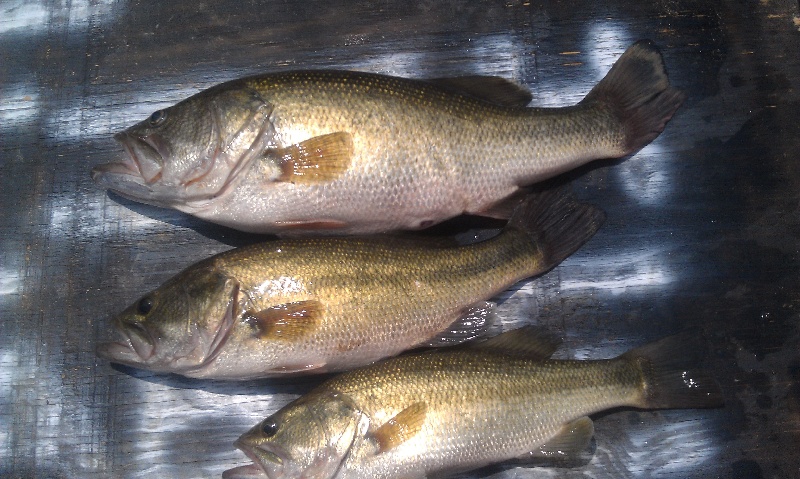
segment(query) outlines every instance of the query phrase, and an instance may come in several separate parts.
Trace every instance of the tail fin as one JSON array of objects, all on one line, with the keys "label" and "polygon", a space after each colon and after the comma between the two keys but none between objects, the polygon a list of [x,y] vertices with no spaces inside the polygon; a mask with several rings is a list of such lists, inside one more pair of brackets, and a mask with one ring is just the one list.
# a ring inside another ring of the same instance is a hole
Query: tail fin
[{"label": "tail fin", "polygon": [[630,351],[620,356],[638,364],[641,368],[644,380],[644,398],[639,407],[649,409],[680,408],[706,408],[721,407],[724,402],[721,390],[716,382],[704,371],[697,369],[697,365],[702,358],[702,350],[693,334],[682,334],[668,337],[654,343]]},{"label": "tail fin", "polygon": [[650,40],[641,40],[628,48],[612,67],[608,73],[589,93],[581,103],[598,102],[611,109],[621,124],[624,135],[624,142],[622,146],[626,151],[622,156],[632,153],[642,148],[658,136],[663,130],[666,124],[685,99],[685,95],[680,91],[670,87],[661,54]]},{"label": "tail fin", "polygon": [[578,249],[595,234],[605,220],[605,212],[594,206],[579,202],[562,188],[530,194],[526,200],[516,208],[505,229],[522,231],[543,251],[543,263],[536,268],[542,272],[550,270]]}]

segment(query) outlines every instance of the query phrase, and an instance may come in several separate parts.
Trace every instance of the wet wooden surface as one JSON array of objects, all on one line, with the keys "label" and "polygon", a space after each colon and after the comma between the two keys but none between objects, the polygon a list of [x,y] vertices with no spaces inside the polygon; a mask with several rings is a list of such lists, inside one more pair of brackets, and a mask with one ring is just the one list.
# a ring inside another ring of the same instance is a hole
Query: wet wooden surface
[{"label": "wet wooden surface", "polygon": [[546,326],[565,338],[562,357],[606,357],[688,327],[705,336],[708,350],[704,364],[721,383],[728,404],[720,410],[642,412],[622,410],[596,416],[596,441],[593,457],[573,467],[498,466],[476,471],[468,477],[784,478],[800,476],[800,333],[798,329],[800,204],[800,15],[796,0],[610,2],[257,2],[100,2],[0,2],[0,476],[17,478],[160,477],[183,478],[219,477],[222,470],[249,462],[231,444],[244,430],[312,386],[315,380],[231,383],[193,380],[115,367],[94,357],[95,342],[111,335],[107,318],[184,267],[211,254],[259,239],[168,211],[129,202],[93,186],[89,168],[123,154],[111,135],[165,106],[218,82],[253,73],[312,67],[346,68],[422,78],[479,74],[501,75],[529,86],[536,105],[567,105],[579,100],[629,44],[650,37],[662,48],[673,84],[688,93],[688,100],[657,141],[629,159],[596,164],[563,177],[579,196],[604,208],[608,223],[582,250],[542,278],[524,282],[499,297],[505,323],[529,322]]}]

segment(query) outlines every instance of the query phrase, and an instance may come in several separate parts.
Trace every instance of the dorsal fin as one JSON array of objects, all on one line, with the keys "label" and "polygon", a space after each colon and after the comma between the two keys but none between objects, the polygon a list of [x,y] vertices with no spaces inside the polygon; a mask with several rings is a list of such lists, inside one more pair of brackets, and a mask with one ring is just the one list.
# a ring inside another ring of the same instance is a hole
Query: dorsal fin
[{"label": "dorsal fin", "polygon": [[532,326],[527,326],[512,330],[501,334],[481,343],[470,345],[473,348],[500,354],[535,360],[543,360],[549,358],[561,343],[560,339],[540,328]]},{"label": "dorsal fin", "polygon": [[532,94],[525,88],[509,80],[495,76],[487,76],[473,75],[448,78],[435,78],[427,81],[449,90],[460,93],[501,106],[512,107],[523,107],[529,104],[532,99]]}]

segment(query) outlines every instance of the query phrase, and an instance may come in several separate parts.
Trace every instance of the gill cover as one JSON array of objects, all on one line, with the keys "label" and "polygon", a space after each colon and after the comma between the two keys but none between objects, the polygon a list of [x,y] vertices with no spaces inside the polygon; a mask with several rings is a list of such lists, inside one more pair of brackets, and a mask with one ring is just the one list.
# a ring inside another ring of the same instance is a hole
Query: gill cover
[{"label": "gill cover", "polygon": [[273,108],[256,90],[237,83],[219,86],[193,96],[167,109],[156,111],[147,119],[114,137],[125,147],[128,157],[122,161],[96,166],[92,172],[92,178],[100,185],[131,199],[161,206],[172,206],[185,202],[203,202],[224,194],[242,171],[256,158],[262,156],[275,135],[269,118]]}]

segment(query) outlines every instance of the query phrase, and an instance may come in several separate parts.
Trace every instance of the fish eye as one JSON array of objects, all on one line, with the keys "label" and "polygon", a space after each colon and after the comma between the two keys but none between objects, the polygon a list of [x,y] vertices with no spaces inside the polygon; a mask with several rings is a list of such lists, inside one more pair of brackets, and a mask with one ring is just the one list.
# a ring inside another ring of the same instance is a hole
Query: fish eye
[{"label": "fish eye", "polygon": [[263,421],[261,428],[262,433],[268,438],[273,436],[277,433],[278,425],[273,421]]},{"label": "fish eye", "polygon": [[151,310],[153,306],[153,300],[149,297],[143,297],[139,302],[137,306],[137,310],[139,314],[144,315],[148,314]]},{"label": "fish eye", "polygon": [[149,124],[153,127],[157,127],[164,123],[167,118],[167,114],[165,110],[157,110],[151,114],[148,120]]}]

